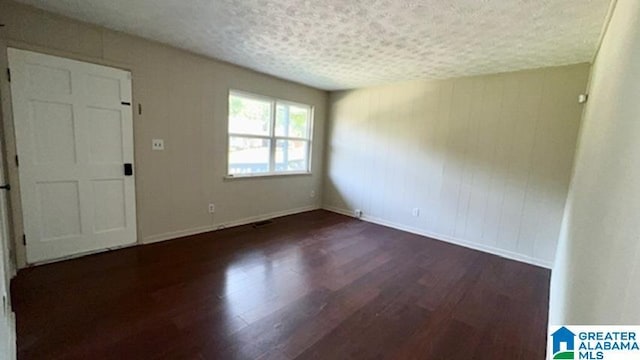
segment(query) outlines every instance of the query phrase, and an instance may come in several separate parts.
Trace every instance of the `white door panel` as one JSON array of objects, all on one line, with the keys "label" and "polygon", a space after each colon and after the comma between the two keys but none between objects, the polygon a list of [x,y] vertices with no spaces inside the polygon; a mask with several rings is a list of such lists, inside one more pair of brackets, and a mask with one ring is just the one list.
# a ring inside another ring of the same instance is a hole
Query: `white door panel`
[{"label": "white door panel", "polygon": [[134,176],[124,176],[124,163],[133,163],[133,135],[131,101],[131,77],[129,72],[103,66],[16,49],[8,49],[12,77],[11,86],[17,148],[20,161],[19,171],[25,232],[27,244],[27,261],[31,263],[135,243],[136,239]]}]

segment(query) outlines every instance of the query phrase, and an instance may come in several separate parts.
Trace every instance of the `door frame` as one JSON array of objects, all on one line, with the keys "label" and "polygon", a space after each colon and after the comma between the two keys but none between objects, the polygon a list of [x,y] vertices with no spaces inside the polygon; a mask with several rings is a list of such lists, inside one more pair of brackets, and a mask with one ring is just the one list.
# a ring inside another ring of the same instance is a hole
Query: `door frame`
[{"label": "door frame", "polygon": [[[12,309],[11,302],[10,280],[14,276],[15,270],[14,262],[10,254],[11,244],[12,239],[10,229],[10,210],[9,201],[10,191],[6,190],[0,190],[1,191],[6,191],[5,195],[4,202],[0,201],[0,266],[1,270],[0,275],[5,286],[2,304],[0,304],[3,313],[0,317],[0,326],[6,338],[0,339],[4,343],[0,345],[0,357],[7,356],[7,359],[15,359],[17,356],[17,343],[15,315]],[[0,139],[0,179],[3,184],[8,184],[4,155],[4,139]],[[0,87],[0,96],[3,90]]]},{"label": "door frame", "polygon": [[[18,167],[16,162],[17,148],[14,124],[10,83],[4,70],[0,77],[0,88],[2,95],[0,106],[1,110],[0,117],[3,129],[4,159],[6,179],[12,186],[8,199],[9,234],[12,240],[8,242],[13,245],[9,250],[10,263],[12,271],[9,276],[14,277],[18,270],[30,266],[54,262],[84,256],[90,254],[108,251],[142,244],[141,239],[139,211],[136,211],[137,235],[135,243],[121,246],[76,254],[61,258],[29,264],[26,259],[26,248],[23,242],[24,225],[20,191],[20,187]],[[134,89],[135,83],[135,69],[132,65],[67,52],[21,42],[0,38],[0,69],[9,69],[8,48],[37,52],[42,54],[54,56],[111,67],[131,72],[133,137],[134,151],[134,164],[138,164],[135,148],[136,140],[136,132],[135,123],[140,115],[134,110],[133,104],[137,103]],[[136,191],[135,204],[138,210],[140,192]],[[137,186],[137,175],[133,185]]]}]

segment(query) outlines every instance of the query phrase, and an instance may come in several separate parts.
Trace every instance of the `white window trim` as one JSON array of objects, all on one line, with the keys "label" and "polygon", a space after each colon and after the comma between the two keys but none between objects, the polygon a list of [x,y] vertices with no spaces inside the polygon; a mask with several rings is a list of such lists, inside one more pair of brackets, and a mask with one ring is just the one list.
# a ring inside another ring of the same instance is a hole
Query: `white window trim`
[{"label": "white window trim", "polygon": [[[227,98],[227,117],[226,122],[227,126],[226,145],[225,175],[224,179],[228,180],[237,179],[290,176],[311,175],[312,161],[311,157],[312,151],[315,108],[313,105],[296,102],[234,89],[230,89]],[[229,132],[229,98],[233,95],[263,101],[267,101],[271,103],[271,109],[270,128],[269,135],[258,135],[235,133]],[[269,163],[270,171],[266,172],[249,174],[229,174],[229,138],[233,136],[269,140],[271,145],[270,148]],[[309,109],[309,117],[308,138],[300,137],[287,137],[275,135],[275,123],[277,107],[277,103],[292,106],[305,107]],[[308,143],[307,150],[307,171],[275,171],[275,164],[276,145],[277,140],[291,140],[304,141]]]}]

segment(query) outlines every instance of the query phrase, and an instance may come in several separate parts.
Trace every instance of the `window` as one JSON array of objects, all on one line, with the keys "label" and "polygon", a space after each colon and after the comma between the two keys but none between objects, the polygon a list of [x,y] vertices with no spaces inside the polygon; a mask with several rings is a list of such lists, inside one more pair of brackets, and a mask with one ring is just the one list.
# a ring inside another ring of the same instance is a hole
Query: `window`
[{"label": "window", "polygon": [[310,161],[312,125],[312,106],[301,104],[241,92],[231,91],[229,97],[228,132],[229,139],[228,158],[228,176],[239,176],[266,175],[302,173],[310,173]]}]

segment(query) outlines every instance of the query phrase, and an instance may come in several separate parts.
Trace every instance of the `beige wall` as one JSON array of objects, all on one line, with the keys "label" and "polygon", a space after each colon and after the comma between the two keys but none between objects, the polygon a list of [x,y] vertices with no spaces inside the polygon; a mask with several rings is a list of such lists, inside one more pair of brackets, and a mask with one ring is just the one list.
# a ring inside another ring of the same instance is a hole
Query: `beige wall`
[{"label": "beige wall", "polygon": [[640,2],[636,0],[618,0],[591,74],[590,95],[585,111],[573,177],[566,206],[556,261],[552,275],[550,307],[550,324],[640,324],[640,89]]},{"label": "beige wall", "polygon": [[[550,266],[553,260],[565,202],[582,106],[577,103],[577,96],[585,91],[589,64],[568,66],[442,81],[422,81],[343,92],[332,93],[330,101],[324,207],[344,213],[361,208],[366,219],[545,266]],[[412,208],[420,208],[419,218],[412,216]]]},{"label": "beige wall", "polygon": [[[134,127],[139,241],[150,242],[216,228],[220,225],[235,223],[261,217],[312,208],[320,206],[322,160],[327,93],[145,40],[81,23],[8,1],[0,0],[0,22],[6,25],[0,29],[0,66],[6,68],[6,47],[10,46],[125,68],[132,71],[134,103],[142,103],[143,115],[134,114]],[[227,94],[229,89],[238,89],[309,104],[315,106],[312,176],[280,177],[223,181],[226,163]],[[15,149],[8,97],[9,85],[2,75],[2,88],[7,159],[13,159]],[[151,151],[151,138],[164,138],[166,151]],[[12,160],[8,165],[12,184],[17,184],[15,167]],[[24,249],[17,244],[18,265],[23,265]],[[12,191],[12,202],[19,215],[18,191]],[[212,217],[206,209],[209,202],[216,203],[216,212]],[[15,226],[16,234],[21,234],[21,220],[18,216]],[[309,196],[312,189],[317,195],[313,198]]]}]

